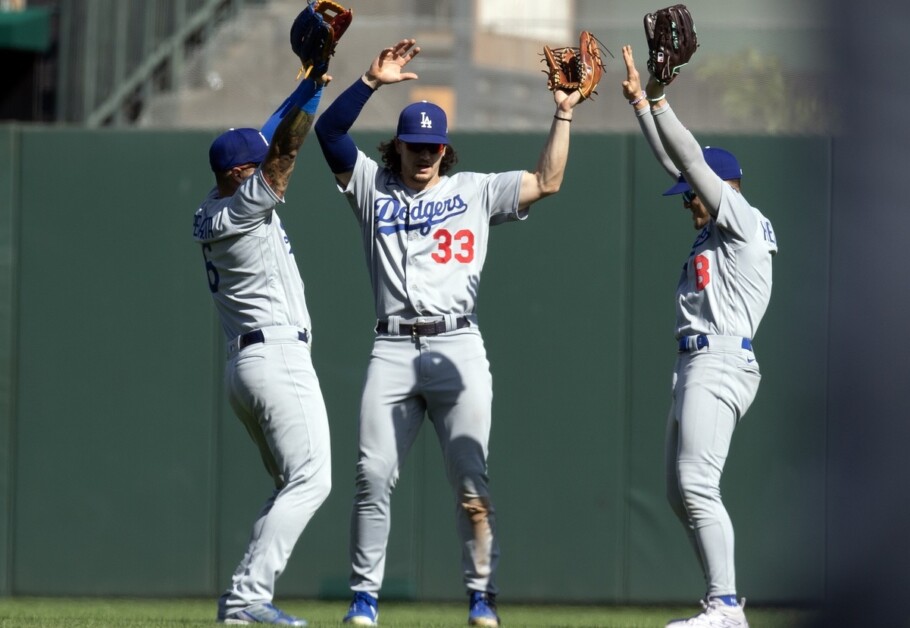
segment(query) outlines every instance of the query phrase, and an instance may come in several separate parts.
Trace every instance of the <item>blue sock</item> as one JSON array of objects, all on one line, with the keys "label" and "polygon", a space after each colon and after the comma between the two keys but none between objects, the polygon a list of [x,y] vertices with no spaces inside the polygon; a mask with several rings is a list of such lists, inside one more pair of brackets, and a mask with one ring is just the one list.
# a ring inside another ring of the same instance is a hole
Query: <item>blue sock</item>
[{"label": "blue sock", "polygon": [[731,594],[733,595],[728,595],[716,596],[712,599],[717,599],[721,601],[728,606],[738,606],[739,604],[736,594]]}]

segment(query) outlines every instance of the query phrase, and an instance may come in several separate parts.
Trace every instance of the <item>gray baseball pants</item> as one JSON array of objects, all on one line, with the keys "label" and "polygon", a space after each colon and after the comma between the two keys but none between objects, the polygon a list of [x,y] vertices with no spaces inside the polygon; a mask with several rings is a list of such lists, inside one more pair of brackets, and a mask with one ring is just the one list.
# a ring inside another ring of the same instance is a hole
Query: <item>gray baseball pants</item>
[{"label": "gray baseball pants", "polygon": [[752,351],[741,347],[739,337],[723,342],[726,337],[710,336],[711,345],[696,351],[679,353],[673,377],[673,396],[667,424],[665,457],[667,497],[672,509],[685,527],[706,579],[708,597],[735,594],[734,531],[730,518],[721,498],[720,482],[735,427],[754,400],[761,378],[758,364]]},{"label": "gray baseball pants", "polygon": [[351,589],[378,594],[384,578],[387,542],[391,526],[391,493],[398,480],[400,471],[427,415],[433,424],[444,460],[446,475],[453,492],[457,535],[461,542],[463,578],[467,589],[496,593],[494,578],[499,555],[495,532],[495,517],[488,486],[487,463],[492,407],[492,379],[484,345],[479,331],[474,327],[434,336],[417,337],[380,335],[376,338],[365,377],[361,402],[356,490],[351,523]]},{"label": "gray baseball pants", "polygon": [[228,613],[253,605],[273,601],[276,581],[285,568],[295,544],[307,524],[329,494],[331,487],[330,435],[326,409],[307,343],[290,337],[249,346],[232,356],[226,365],[225,382],[231,405],[260,451],[264,464],[275,482],[276,489],[263,506],[254,524],[247,549],[233,575],[231,585],[220,601]]}]

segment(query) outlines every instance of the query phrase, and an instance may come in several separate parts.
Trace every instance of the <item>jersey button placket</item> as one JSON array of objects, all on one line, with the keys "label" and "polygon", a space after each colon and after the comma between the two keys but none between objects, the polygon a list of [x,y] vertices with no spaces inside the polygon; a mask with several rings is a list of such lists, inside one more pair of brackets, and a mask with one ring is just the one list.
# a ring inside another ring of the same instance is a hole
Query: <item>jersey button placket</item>
[{"label": "jersey button placket", "polygon": [[406,266],[407,284],[409,299],[412,305],[418,312],[420,311],[417,299],[419,284],[419,265],[420,261],[419,254],[419,247],[413,246],[409,246],[407,257]]}]

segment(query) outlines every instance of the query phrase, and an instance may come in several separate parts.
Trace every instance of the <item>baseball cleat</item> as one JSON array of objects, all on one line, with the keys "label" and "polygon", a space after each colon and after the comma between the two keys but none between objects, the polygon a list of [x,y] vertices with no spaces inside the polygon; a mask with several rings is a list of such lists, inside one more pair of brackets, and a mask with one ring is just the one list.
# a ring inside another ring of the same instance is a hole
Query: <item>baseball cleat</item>
[{"label": "baseball cleat", "polygon": [[218,622],[231,625],[264,624],[296,626],[304,627],[308,625],[307,621],[301,618],[294,617],[285,613],[270,603],[264,603],[251,606],[238,612],[223,615],[219,614]]},{"label": "baseball cleat", "polygon": [[364,626],[374,626],[378,625],[378,599],[374,596],[367,592],[357,591],[347,613],[343,619],[343,623]]},{"label": "baseball cleat", "polygon": [[472,591],[470,595],[468,624],[471,626],[478,626],[492,628],[496,628],[500,626],[500,620],[497,614],[496,608],[495,595],[489,593],[477,591]]},{"label": "baseball cleat", "polygon": [[666,624],[666,628],[748,628],[748,623],[744,614],[745,598],[743,598],[740,603],[734,606],[728,605],[717,599],[709,599],[707,603],[701,600],[703,611],[697,615],[687,619],[674,620]]}]

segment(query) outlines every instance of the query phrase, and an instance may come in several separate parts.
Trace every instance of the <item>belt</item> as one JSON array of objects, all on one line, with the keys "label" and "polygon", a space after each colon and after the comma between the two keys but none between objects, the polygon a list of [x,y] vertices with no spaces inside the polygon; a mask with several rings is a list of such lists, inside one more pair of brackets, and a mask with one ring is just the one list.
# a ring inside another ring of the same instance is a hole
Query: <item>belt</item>
[{"label": "belt", "polygon": [[[727,340],[733,337],[723,336],[712,336],[703,334],[692,336],[684,336],[679,339],[678,344],[678,352],[682,353],[700,350],[711,345],[712,338],[717,339],[723,338],[725,345],[730,346]],[[746,338],[740,338],[739,343],[741,348],[751,351],[752,347],[750,339]]]},{"label": "belt", "polygon": [[[238,348],[242,349],[253,344],[261,343],[265,342],[265,338],[264,333],[260,330],[255,330],[240,336],[238,343]],[[298,339],[302,342],[308,342],[308,333],[305,331],[298,331],[297,334]]]},{"label": "belt", "polygon": [[[419,336],[432,336],[447,332],[445,319],[440,321],[420,322],[413,324],[399,324],[399,335],[416,337]],[[376,327],[376,332],[385,334],[389,333],[389,325],[387,321],[378,321]],[[462,329],[470,326],[470,320],[466,317],[459,317],[456,321],[456,329]]]}]

